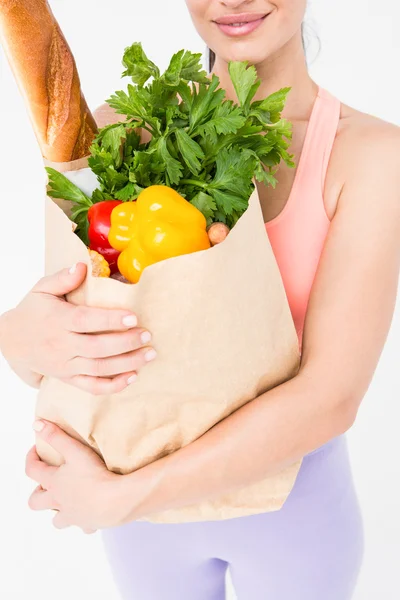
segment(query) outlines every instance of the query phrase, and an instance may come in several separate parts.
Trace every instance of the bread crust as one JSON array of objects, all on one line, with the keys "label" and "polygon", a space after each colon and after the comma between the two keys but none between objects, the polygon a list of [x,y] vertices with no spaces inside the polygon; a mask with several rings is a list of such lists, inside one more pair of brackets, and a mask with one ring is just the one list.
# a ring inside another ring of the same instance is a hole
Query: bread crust
[{"label": "bread crust", "polygon": [[47,0],[0,0],[0,39],[18,86],[24,98],[43,158],[56,162],[66,162],[90,155],[89,148],[97,132],[96,123],[88,107],[81,90],[80,81],[75,61],[69,46],[52,12]]}]

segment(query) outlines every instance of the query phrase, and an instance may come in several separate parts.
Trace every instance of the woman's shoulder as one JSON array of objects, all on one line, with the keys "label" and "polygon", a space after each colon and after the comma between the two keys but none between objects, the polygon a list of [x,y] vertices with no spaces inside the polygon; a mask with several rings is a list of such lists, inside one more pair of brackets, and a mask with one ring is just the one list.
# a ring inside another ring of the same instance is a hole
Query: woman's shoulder
[{"label": "woman's shoulder", "polygon": [[327,177],[329,181],[343,184],[347,181],[364,176],[371,177],[372,173],[380,172],[381,174],[395,171],[400,173],[399,165],[400,147],[400,127],[382,119],[342,103],[339,123]]},{"label": "woman's shoulder", "polygon": [[328,169],[325,188],[325,199],[330,214],[334,215],[340,202],[355,205],[359,213],[372,212],[368,207],[370,202],[376,202],[389,220],[398,218],[400,203],[400,127],[382,119],[361,111],[342,103],[339,125]]},{"label": "woman's shoulder", "polygon": [[339,150],[347,155],[355,152],[365,158],[370,156],[377,160],[378,156],[374,156],[374,152],[378,152],[384,150],[388,152],[392,149],[400,151],[400,127],[395,124],[354,108],[346,104],[342,103],[337,137],[336,141]]},{"label": "woman's shoulder", "polygon": [[379,182],[382,193],[385,188],[390,194],[393,189],[400,189],[400,171],[399,167],[400,145],[400,127],[394,124],[345,104],[341,103],[340,119],[334,144],[332,150],[325,182],[324,197],[327,213],[331,218],[335,213],[338,206],[338,201],[345,186],[349,189],[362,189],[362,182]]}]

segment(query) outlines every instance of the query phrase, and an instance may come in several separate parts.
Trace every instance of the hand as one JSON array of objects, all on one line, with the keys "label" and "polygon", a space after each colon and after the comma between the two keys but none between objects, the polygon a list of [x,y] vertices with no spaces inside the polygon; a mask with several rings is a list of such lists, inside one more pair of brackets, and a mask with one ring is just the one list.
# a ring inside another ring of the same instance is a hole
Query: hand
[{"label": "hand", "polygon": [[47,421],[40,420],[35,422],[34,427],[39,436],[63,456],[65,463],[59,467],[53,467],[40,460],[34,446],[28,454],[26,461],[26,475],[39,484],[29,499],[29,507],[34,510],[52,509],[58,511],[53,520],[54,527],[61,529],[76,525],[89,534],[100,528],[115,526],[121,523],[129,512],[129,494],[121,493],[119,483],[124,477],[108,471],[102,459],[91,449],[68,435],[57,426]]},{"label": "hand", "polygon": [[150,333],[137,326],[136,316],[127,310],[104,309],[73,305],[65,301],[64,295],[79,287],[85,278],[87,266],[83,263],[79,263],[70,270],[65,269],[54,275],[42,278],[27,295],[18,306],[1,317],[1,351],[17,374],[28,373],[44,376],[54,377],[94,394],[117,393],[135,380],[138,370],[156,355],[153,349],[145,346],[151,339]]}]

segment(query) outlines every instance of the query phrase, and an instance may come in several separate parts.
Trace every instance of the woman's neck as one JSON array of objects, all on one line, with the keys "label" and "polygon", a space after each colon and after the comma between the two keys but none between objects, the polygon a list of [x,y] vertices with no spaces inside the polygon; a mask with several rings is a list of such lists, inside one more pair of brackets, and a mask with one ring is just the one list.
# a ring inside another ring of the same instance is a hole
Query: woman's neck
[{"label": "woman's neck", "polygon": [[[259,100],[284,87],[291,87],[283,113],[284,117],[292,121],[308,119],[314,102],[318,87],[316,83],[312,80],[308,72],[306,60],[300,35],[296,35],[282,48],[263,62],[255,65],[261,82],[254,99]],[[227,92],[227,98],[238,101],[229,75],[227,62],[217,56],[212,73],[216,74],[220,79],[220,84]]]}]

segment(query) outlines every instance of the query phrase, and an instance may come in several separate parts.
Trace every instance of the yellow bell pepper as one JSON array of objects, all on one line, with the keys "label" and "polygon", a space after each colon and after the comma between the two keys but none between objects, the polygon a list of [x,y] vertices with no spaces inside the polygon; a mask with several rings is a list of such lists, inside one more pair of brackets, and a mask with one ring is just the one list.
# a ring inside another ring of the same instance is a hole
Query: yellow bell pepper
[{"label": "yellow bell pepper", "polygon": [[130,282],[136,283],[147,266],[166,259],[210,248],[210,243],[206,229],[207,224],[204,215],[177,192],[168,186],[160,185],[153,185],[143,190],[139,195],[136,201],[123,203],[115,207],[111,213],[111,226],[108,237],[110,245],[121,253],[118,258],[118,267],[121,274]]}]

